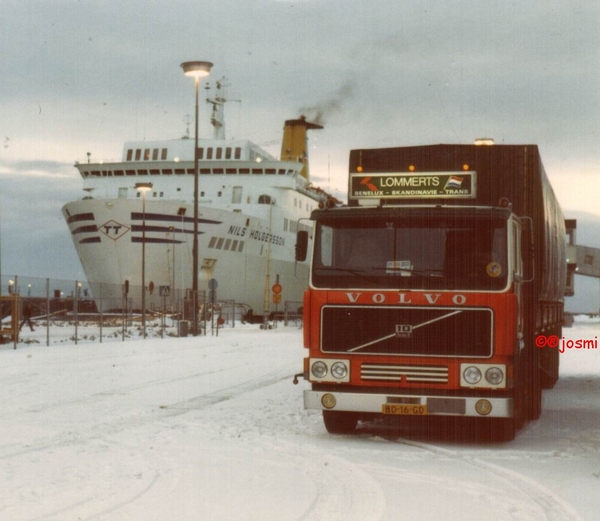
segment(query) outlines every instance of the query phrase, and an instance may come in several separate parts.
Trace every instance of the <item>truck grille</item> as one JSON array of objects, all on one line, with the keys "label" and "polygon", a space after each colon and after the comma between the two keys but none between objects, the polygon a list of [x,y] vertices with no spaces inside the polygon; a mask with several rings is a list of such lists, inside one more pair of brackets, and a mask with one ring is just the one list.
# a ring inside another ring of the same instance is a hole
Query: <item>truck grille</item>
[{"label": "truck grille", "polygon": [[441,383],[448,383],[448,367],[438,366],[429,367],[421,366],[389,365],[363,364],[361,367],[361,379],[373,381],[393,381]]},{"label": "truck grille", "polygon": [[493,340],[493,311],[487,308],[445,307],[425,307],[328,305],[322,308],[321,351],[325,353],[353,355],[401,355],[417,357],[463,357],[486,358],[492,356]]}]

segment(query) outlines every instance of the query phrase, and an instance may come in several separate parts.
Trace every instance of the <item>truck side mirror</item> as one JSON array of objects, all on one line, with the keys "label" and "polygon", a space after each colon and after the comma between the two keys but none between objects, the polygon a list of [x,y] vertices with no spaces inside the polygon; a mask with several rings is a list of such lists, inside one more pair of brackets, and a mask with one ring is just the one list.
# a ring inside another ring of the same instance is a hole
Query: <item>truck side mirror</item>
[{"label": "truck side mirror", "polygon": [[308,231],[302,230],[297,232],[297,237],[295,249],[295,260],[298,262],[302,262],[306,260],[307,255],[308,243],[309,236]]}]

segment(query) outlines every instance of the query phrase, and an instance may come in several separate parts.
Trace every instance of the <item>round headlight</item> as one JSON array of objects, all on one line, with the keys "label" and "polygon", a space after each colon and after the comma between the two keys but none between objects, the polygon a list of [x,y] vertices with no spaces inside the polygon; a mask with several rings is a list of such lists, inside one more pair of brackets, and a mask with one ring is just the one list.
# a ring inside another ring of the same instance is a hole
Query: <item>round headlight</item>
[{"label": "round headlight", "polygon": [[472,385],[478,384],[482,377],[482,373],[478,368],[473,366],[470,366],[465,369],[463,374],[464,380],[468,383]]},{"label": "round headlight", "polygon": [[318,361],[312,365],[311,370],[312,373],[315,378],[320,379],[324,378],[327,374],[328,371],[327,366],[324,362]]},{"label": "round headlight", "polygon": [[485,376],[486,380],[492,385],[497,386],[503,381],[504,377],[503,373],[500,368],[495,367],[491,367],[486,371]]},{"label": "round headlight", "polygon": [[337,401],[334,395],[328,393],[324,395],[323,396],[321,400],[322,405],[327,409],[330,409],[336,406]]},{"label": "round headlight", "polygon": [[485,416],[491,413],[492,409],[492,405],[489,401],[485,399],[481,399],[476,402],[475,407],[477,413],[483,416]]},{"label": "round headlight", "polygon": [[331,373],[334,378],[339,379],[343,379],[347,376],[348,372],[348,370],[345,364],[341,362],[335,362],[331,368]]}]

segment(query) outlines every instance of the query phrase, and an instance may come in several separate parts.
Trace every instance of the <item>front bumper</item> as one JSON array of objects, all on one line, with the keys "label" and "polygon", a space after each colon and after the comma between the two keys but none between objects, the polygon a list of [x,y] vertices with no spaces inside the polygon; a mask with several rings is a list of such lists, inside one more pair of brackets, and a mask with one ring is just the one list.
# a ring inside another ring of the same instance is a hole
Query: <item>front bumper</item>
[{"label": "front bumper", "polygon": [[[427,407],[427,415],[505,418],[513,417],[514,405],[513,398],[467,397],[456,397],[417,395],[401,395],[319,391],[305,390],[304,395],[304,405],[306,409],[359,412],[368,413],[382,413],[384,404],[393,404],[422,405]],[[484,416],[476,411],[476,403],[482,400],[487,400],[491,406],[491,411]],[[332,395],[335,399],[335,406],[328,408],[323,405],[322,400],[324,395]]]}]

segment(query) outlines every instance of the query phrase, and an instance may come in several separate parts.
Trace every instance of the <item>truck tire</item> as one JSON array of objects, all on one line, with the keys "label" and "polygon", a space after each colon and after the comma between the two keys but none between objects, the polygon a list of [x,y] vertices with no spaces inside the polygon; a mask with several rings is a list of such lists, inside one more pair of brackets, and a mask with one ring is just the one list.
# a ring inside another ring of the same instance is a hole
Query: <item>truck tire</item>
[{"label": "truck tire", "polygon": [[498,419],[492,419],[491,429],[492,427],[492,440],[500,442],[505,442],[512,441],[515,437],[517,430],[517,418],[496,418]]},{"label": "truck tire", "polygon": [[[540,358],[540,381],[542,389],[552,389],[555,385],[559,378],[559,346],[553,349],[543,349]],[[553,333],[559,338],[561,338],[563,329],[559,328]]]},{"label": "truck tire", "polygon": [[337,411],[333,411],[323,410],[323,418],[325,426],[328,432],[332,434],[351,434],[355,432],[358,422],[359,417],[356,413]]}]

